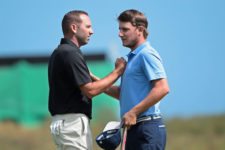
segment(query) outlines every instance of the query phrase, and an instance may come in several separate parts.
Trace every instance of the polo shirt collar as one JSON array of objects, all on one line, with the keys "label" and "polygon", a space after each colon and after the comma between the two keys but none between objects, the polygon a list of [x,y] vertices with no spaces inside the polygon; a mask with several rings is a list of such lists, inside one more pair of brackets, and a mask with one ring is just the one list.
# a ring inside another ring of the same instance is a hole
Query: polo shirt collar
[{"label": "polo shirt collar", "polygon": [[140,45],[134,50],[127,54],[128,57],[131,56],[138,54],[143,48],[150,45],[151,44],[147,41],[145,42]]},{"label": "polo shirt collar", "polygon": [[68,44],[73,46],[77,48],[78,48],[76,44],[75,44],[70,40],[66,38],[62,38],[60,44]]}]

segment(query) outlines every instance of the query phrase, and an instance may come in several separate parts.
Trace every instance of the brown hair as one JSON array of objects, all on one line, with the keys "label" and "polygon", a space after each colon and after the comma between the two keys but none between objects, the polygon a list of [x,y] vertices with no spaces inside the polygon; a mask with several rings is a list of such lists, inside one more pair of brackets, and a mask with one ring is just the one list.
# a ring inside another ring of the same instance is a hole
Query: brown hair
[{"label": "brown hair", "polygon": [[117,19],[119,20],[117,21],[126,22],[130,22],[132,25],[137,27],[142,26],[144,28],[143,33],[145,39],[147,38],[148,34],[147,27],[148,29],[148,23],[147,19],[144,15],[144,14],[139,11],[134,9],[129,9],[131,10],[127,10],[121,13]]},{"label": "brown hair", "polygon": [[62,30],[64,35],[69,32],[69,28],[72,23],[81,23],[82,20],[80,19],[80,15],[83,14],[88,16],[88,13],[84,11],[80,10],[75,10],[71,11],[65,14],[62,21]]}]

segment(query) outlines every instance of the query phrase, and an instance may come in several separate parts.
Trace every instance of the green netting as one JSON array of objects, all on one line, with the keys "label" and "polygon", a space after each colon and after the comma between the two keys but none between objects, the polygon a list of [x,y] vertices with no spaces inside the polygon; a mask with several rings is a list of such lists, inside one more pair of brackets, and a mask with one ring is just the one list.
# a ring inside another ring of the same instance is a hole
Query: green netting
[{"label": "green netting", "polygon": [[[22,61],[12,66],[6,67],[0,67],[0,120],[13,120],[23,125],[27,126],[31,126],[38,125],[43,122],[44,119],[49,116],[48,107],[48,87],[47,68],[47,64],[30,64],[26,62]],[[104,94],[101,94],[93,99],[93,121],[100,117],[106,110],[107,112],[112,111],[118,118],[118,110],[119,106],[117,101],[108,96]],[[88,65],[92,72],[100,77],[105,77],[108,73],[112,71],[113,67],[109,62],[89,62]]]},{"label": "green netting", "polygon": [[[104,122],[104,120],[117,119],[119,118],[119,102],[113,98],[105,94],[101,94],[93,98],[93,120],[94,122],[100,120]],[[102,78],[109,74],[113,69],[114,67],[111,63],[107,62],[90,62],[92,63],[88,63],[88,67],[89,67],[91,72],[92,72],[99,77]],[[117,84],[119,83],[114,83]],[[112,116],[113,115],[115,116]]]}]

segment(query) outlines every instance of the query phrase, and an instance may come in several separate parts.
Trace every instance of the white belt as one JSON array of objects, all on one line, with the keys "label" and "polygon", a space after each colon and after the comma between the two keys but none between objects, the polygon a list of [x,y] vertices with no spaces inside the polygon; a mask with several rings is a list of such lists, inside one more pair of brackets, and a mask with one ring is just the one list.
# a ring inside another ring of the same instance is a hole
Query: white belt
[{"label": "white belt", "polygon": [[137,123],[145,121],[147,121],[163,118],[159,115],[157,116],[145,116],[137,119]]}]

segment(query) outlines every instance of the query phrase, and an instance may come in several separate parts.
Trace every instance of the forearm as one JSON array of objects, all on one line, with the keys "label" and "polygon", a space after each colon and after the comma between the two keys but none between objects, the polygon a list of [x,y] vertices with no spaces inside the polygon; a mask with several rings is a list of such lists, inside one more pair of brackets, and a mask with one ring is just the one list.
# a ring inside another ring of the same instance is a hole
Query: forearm
[{"label": "forearm", "polygon": [[111,87],[114,82],[120,77],[121,73],[120,73],[116,70],[115,70],[107,76],[100,80],[98,77],[94,76],[91,75],[92,79],[94,82],[89,83],[82,86],[81,85],[81,90],[90,98],[103,92],[106,91],[107,88]]},{"label": "forearm", "polygon": [[132,108],[132,109],[125,113],[122,119],[126,127],[127,125],[128,127],[136,124],[137,123],[137,119],[140,114],[147,110],[147,109],[155,104],[163,97],[162,94],[157,94],[157,89],[152,89],[151,91],[145,99],[144,99],[138,104]]},{"label": "forearm", "polygon": [[119,78],[120,74],[119,74],[115,71],[113,71],[113,72],[104,78],[100,80],[93,82],[92,86],[93,85],[92,89],[94,92],[95,90],[97,94],[101,93],[105,91],[106,91],[106,89],[112,86],[115,81]]},{"label": "forearm", "polygon": [[148,96],[137,105],[130,110],[131,111],[135,113],[136,115],[137,116],[145,111],[149,108],[154,105],[162,99],[166,94],[157,94],[157,91],[156,93],[153,89]]},{"label": "forearm", "polygon": [[117,86],[112,86],[108,88],[105,92],[106,94],[119,100],[120,92],[120,88]]},{"label": "forearm", "polygon": [[[117,99],[119,99],[120,92],[120,88],[117,86],[113,86],[112,84],[112,86],[108,88],[103,92],[106,94]],[[93,81],[97,81],[102,80],[100,78],[91,73],[92,82]]]},{"label": "forearm", "polygon": [[142,101],[130,110],[132,112],[136,114],[136,116],[137,116],[145,111],[149,108],[154,105],[161,100],[164,96],[168,94],[169,90],[169,88],[166,80],[164,79],[161,80],[164,82],[159,83],[155,83],[158,85],[153,86],[152,90],[149,93]]}]

